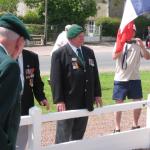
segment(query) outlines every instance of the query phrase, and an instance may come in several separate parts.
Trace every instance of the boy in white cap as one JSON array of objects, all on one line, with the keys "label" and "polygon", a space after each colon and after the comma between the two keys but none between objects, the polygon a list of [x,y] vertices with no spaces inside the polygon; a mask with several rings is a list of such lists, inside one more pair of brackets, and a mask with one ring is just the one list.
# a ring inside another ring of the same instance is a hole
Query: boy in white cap
[{"label": "boy in white cap", "polygon": [[65,26],[65,30],[60,33],[57,38],[53,48],[50,54],[52,57],[52,53],[56,50],[62,46],[64,46],[68,41],[67,36],[67,32],[71,26],[71,24],[70,26],[69,24]]}]

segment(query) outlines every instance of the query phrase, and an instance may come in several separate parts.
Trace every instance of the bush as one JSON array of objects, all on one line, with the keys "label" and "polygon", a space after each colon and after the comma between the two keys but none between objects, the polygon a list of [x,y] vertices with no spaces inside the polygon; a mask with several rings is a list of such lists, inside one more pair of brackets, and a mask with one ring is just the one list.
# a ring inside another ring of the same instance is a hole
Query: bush
[{"label": "bush", "polygon": [[26,16],[20,16],[20,19],[23,20],[24,23],[29,24],[42,24],[42,23],[41,19],[36,10],[30,10],[24,15]]},{"label": "bush", "polygon": [[102,31],[101,29],[102,35],[103,36],[110,36],[114,37],[118,34],[117,33],[120,23],[120,19],[116,18],[105,17],[101,17],[96,20],[96,24],[97,26],[101,26]]},{"label": "bush", "polygon": [[148,33],[147,32],[147,26],[149,26],[150,24],[150,19],[146,18],[145,16],[142,16],[138,17],[135,21],[135,23],[137,30],[136,36],[141,38],[144,39],[145,39]]},{"label": "bush", "polygon": [[30,34],[43,35],[44,33],[44,25],[32,24],[26,24],[26,26]]},{"label": "bush", "polygon": [[[107,17],[101,17],[96,20],[96,24],[97,26],[101,26],[102,28],[100,29],[102,29],[101,33],[102,31],[102,36],[109,36],[116,37],[118,29],[120,25],[120,19]],[[135,23],[137,30],[136,36],[140,38],[145,39],[147,35],[147,26],[149,26],[150,24],[150,19],[145,16],[142,16],[138,17],[136,20],[135,18]]]}]

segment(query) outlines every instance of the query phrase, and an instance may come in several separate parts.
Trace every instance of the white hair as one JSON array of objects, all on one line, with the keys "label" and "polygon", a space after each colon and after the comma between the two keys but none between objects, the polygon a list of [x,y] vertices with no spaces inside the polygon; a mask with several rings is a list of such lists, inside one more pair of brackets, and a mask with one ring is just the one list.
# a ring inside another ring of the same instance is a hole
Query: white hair
[{"label": "white hair", "polygon": [[13,31],[3,27],[0,27],[0,36],[3,37],[7,38],[9,40],[16,40],[19,36],[19,34],[18,34]]}]

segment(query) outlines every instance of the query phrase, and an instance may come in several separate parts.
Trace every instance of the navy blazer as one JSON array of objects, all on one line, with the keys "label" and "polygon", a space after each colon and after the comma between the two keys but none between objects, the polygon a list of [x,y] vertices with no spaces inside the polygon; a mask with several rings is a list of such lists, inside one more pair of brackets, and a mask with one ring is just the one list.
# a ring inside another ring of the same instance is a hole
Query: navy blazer
[{"label": "navy blazer", "polygon": [[52,92],[54,103],[63,102],[67,105],[66,106],[67,110],[78,109],[86,108],[90,111],[93,110],[93,103],[95,99],[96,96],[101,96],[101,87],[98,74],[98,70],[96,61],[93,50],[87,47],[83,46],[81,46],[82,51],[84,58],[84,62],[81,62],[77,55],[76,54],[72,49],[69,44],[66,44],[66,45],[60,48],[53,53],[51,63],[51,69],[50,80]]},{"label": "navy blazer", "polygon": [[28,115],[29,109],[30,108],[34,106],[34,96],[38,102],[39,102],[44,99],[46,99],[44,92],[44,85],[41,78],[40,74],[39,63],[38,55],[35,53],[27,50],[23,50],[22,55],[23,53],[23,59],[24,77],[24,88],[22,97],[21,102],[21,115]]}]

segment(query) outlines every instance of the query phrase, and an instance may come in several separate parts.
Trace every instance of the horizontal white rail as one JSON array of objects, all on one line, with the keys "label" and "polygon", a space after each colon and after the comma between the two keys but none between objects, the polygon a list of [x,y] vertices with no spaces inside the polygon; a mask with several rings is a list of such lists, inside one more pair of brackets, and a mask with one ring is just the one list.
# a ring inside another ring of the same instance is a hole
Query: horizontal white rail
[{"label": "horizontal white rail", "polygon": [[131,110],[133,109],[146,107],[149,102],[150,105],[150,101],[142,100],[144,101],[133,102],[121,104],[112,105],[104,106],[99,108],[95,108],[94,111],[90,112],[85,109],[75,110],[66,111],[62,112],[49,113],[45,115],[42,116],[42,122],[46,122],[51,121],[61,120],[65,119],[74,118],[86,116],[100,115],[101,114],[113,112],[118,111],[124,111]]},{"label": "horizontal white rail", "polygon": [[49,147],[45,147],[41,150],[82,150],[104,150],[129,150],[133,149],[146,148],[150,146],[150,136],[149,138],[150,132],[150,128],[144,129],[146,128],[141,128],[141,129],[129,131],[122,132],[114,134],[107,135],[90,139],[86,139],[82,140],[74,141],[69,142],[55,145],[47,146]]},{"label": "horizontal white rail", "polygon": [[[79,117],[88,116],[98,115],[111,112],[120,111],[124,111],[131,110],[136,108],[140,108],[147,107],[148,103],[150,106],[150,101],[142,100],[144,101],[132,102],[128,103],[120,104],[105,106],[104,106],[100,108],[95,108],[94,111],[90,112],[85,109],[75,110],[66,111],[62,112],[53,112],[46,114],[42,115],[42,122],[46,122],[60,120],[66,119]],[[22,116],[21,119],[20,126],[25,125],[31,125],[33,123],[32,120],[31,116]]]},{"label": "horizontal white rail", "polygon": [[21,116],[20,126],[27,125],[32,125],[33,124],[31,116]]}]

